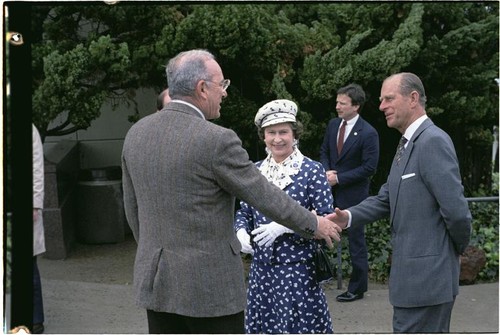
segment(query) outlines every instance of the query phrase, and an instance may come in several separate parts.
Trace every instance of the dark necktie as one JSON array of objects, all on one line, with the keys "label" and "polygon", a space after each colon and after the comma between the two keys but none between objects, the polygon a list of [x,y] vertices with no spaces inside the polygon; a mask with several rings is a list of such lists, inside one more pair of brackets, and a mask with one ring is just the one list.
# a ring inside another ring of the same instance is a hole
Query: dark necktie
[{"label": "dark necktie", "polygon": [[343,147],[345,134],[345,129],[347,124],[348,123],[344,120],[340,128],[337,145],[338,152],[339,156],[341,152]]},{"label": "dark necktie", "polygon": [[403,136],[402,136],[399,142],[396,153],[395,160],[397,165],[398,165],[405,150],[405,145],[408,140]]}]

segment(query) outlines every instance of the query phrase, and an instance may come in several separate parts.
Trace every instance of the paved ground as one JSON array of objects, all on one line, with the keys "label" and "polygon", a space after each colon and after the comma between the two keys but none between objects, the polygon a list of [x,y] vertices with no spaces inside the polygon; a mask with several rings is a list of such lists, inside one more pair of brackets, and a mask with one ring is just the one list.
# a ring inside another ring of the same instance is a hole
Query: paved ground
[{"label": "paved ground", "polygon": [[[49,260],[40,256],[39,265],[41,271],[46,320],[45,329],[47,334],[102,334],[106,333],[131,334],[147,333],[146,313],[134,305],[134,294],[132,285],[132,270],[136,244],[129,235],[124,243],[104,245],[77,245],[67,260]],[[392,308],[388,301],[388,291],[385,285],[370,283],[368,291],[364,299],[349,303],[338,303],[334,297],[342,292],[335,282],[327,284],[325,288],[336,333],[390,333],[392,329]],[[499,283],[490,283],[462,286],[453,311],[451,326],[451,333],[499,333]]]}]

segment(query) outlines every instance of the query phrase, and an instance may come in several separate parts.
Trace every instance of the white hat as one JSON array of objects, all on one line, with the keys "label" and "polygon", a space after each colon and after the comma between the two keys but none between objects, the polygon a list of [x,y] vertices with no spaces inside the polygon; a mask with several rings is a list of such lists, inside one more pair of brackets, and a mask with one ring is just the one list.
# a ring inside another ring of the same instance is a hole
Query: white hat
[{"label": "white hat", "polygon": [[259,109],[255,117],[254,122],[257,127],[263,128],[272,125],[280,123],[289,122],[296,122],[297,106],[294,102],[289,100],[283,99],[279,99],[267,103]]}]

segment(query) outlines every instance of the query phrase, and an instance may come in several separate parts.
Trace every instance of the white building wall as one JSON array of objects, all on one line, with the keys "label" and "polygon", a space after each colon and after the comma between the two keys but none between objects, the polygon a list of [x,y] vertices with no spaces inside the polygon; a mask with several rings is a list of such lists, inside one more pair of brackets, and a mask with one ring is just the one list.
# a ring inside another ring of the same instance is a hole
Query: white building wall
[{"label": "white building wall", "polygon": [[[113,111],[110,103],[105,103],[101,110],[101,115],[94,121],[88,129],[79,131],[65,136],[47,137],[44,144],[44,151],[50,151],[60,140],[72,140],[80,142],[80,164],[82,169],[91,168],[96,168],[108,166],[116,166],[121,164],[120,160],[124,137],[133,124],[128,121],[128,116],[134,114],[134,106],[120,105]],[[137,91],[136,100],[141,118],[156,111],[156,100],[158,93],[152,89],[142,89]],[[63,118],[53,120],[49,128],[62,123]]]}]

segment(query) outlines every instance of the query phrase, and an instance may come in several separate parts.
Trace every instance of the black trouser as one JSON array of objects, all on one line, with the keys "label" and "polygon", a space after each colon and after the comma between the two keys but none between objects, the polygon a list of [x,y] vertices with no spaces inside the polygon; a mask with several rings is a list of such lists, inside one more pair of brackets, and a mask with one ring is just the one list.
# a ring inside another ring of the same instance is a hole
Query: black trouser
[{"label": "black trouser", "polygon": [[363,225],[356,227],[351,227],[347,229],[349,248],[349,252],[351,260],[352,270],[348,287],[348,291],[355,294],[360,294],[366,292],[368,287],[368,256],[365,235],[365,226]]},{"label": "black trouser", "polygon": [[244,334],[244,312],[242,312],[232,315],[216,317],[192,317],[169,313],[163,312],[156,312],[151,310],[147,310],[148,326],[150,334],[198,334],[202,333],[209,334],[226,334],[230,333],[237,334]]},{"label": "black trouser", "polygon": [[42,292],[41,281],[39,271],[37,264],[37,256],[33,256],[33,296],[33,324],[44,324],[44,316],[43,303]]}]

